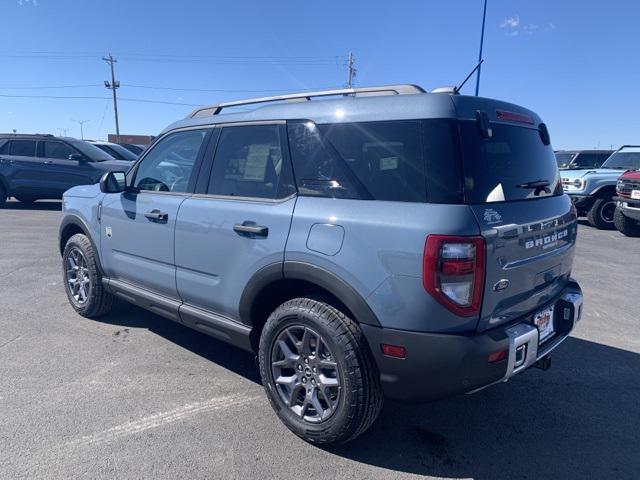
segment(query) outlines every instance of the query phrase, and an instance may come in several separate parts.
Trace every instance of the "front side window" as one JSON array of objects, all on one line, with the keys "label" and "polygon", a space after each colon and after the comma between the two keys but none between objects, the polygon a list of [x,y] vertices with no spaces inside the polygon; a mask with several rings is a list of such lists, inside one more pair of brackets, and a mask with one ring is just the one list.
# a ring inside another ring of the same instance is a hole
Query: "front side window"
[{"label": "front side window", "polygon": [[259,125],[224,127],[221,132],[215,155],[211,177],[208,189],[209,194],[217,195],[274,199],[286,197],[295,191],[287,159],[283,155],[280,136],[280,125]]},{"label": "front side window", "polygon": [[183,193],[187,191],[188,186],[197,157],[207,132],[206,130],[190,130],[171,134],[159,141],[151,151],[147,154],[138,167],[134,183],[135,188],[142,191],[150,191]]},{"label": "front side window", "polygon": [[640,147],[625,147],[612,154],[602,166],[602,168],[624,170],[633,170],[640,169]]},{"label": "front side window", "polygon": [[64,159],[68,159],[70,155],[76,153],[72,148],[65,144],[60,142],[55,142],[45,141],[43,149],[43,156],[47,158]]},{"label": "front side window", "polygon": [[29,140],[12,140],[10,146],[10,154],[16,156],[35,157],[36,149],[36,142]]}]

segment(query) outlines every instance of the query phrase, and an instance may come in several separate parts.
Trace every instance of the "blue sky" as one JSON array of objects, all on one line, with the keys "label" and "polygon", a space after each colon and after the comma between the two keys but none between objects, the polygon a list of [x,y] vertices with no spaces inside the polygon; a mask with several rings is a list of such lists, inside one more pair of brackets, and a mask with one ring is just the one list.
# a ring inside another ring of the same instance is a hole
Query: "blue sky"
[{"label": "blue sky", "polygon": [[[121,133],[155,134],[190,111],[192,106],[136,102],[127,99],[193,104],[201,104],[308,88],[343,86],[346,81],[345,55],[353,50],[357,69],[356,86],[390,83],[417,83],[428,89],[460,82],[476,63],[483,0],[435,1],[336,1],[308,2],[288,0],[182,1],[0,0],[3,22],[0,37],[0,131],[41,132],[79,136],[79,126],[70,120],[86,120],[85,137],[104,138],[115,129],[109,92],[101,85],[109,76],[108,66],[100,57],[110,52],[119,59],[115,70],[121,83],[119,108]],[[637,88],[640,78],[639,32],[640,3],[630,0],[588,1],[570,0],[489,0],[481,95],[511,101],[533,109],[542,116],[550,127],[554,148],[589,148],[640,142],[640,99]],[[105,97],[86,99],[36,98],[32,96]],[[470,81],[463,93],[473,94],[474,83]]]}]

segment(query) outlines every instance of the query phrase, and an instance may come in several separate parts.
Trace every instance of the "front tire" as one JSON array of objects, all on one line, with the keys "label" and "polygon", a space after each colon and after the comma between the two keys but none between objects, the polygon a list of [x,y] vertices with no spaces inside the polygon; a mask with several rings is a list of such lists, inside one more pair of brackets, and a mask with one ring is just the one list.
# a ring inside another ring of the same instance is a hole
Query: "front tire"
[{"label": "front tire", "polygon": [[611,197],[603,197],[595,200],[587,215],[587,218],[590,225],[599,229],[609,230],[615,228],[614,221],[614,216],[616,208],[616,204]]},{"label": "front tire", "polygon": [[260,339],[259,354],[260,371],[264,387],[271,404],[278,416],[291,431],[308,442],[319,444],[343,443],[353,439],[368,429],[378,416],[383,404],[383,395],[377,368],[363,334],[356,322],[328,303],[312,298],[297,298],[286,302],[276,309],[267,320]]},{"label": "front tire", "polygon": [[94,318],[107,313],[111,310],[113,302],[113,296],[105,290],[102,281],[102,275],[98,266],[97,255],[90,240],[83,234],[75,234],[68,240],[63,253],[63,274],[65,289],[69,302],[76,312],[85,317]]},{"label": "front tire", "polygon": [[616,209],[614,217],[614,222],[616,229],[625,235],[631,237],[636,237],[640,236],[640,224],[632,219],[626,217],[620,209]]}]

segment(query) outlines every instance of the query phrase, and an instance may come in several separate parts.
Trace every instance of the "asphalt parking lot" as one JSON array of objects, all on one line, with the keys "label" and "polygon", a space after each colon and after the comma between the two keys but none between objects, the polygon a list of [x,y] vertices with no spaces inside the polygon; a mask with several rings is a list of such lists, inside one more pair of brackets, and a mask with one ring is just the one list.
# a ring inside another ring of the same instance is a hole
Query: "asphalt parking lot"
[{"label": "asphalt parking lot", "polygon": [[97,321],[81,318],[68,305],[61,281],[60,258],[56,246],[59,202],[39,202],[29,208],[11,201],[0,215],[0,478],[319,478],[388,479],[429,477],[463,479],[572,479],[595,478],[638,479],[640,468],[640,239],[626,238],[617,232],[599,231],[581,223],[574,272],[585,293],[584,319],[572,336],[554,354],[550,371],[533,370],[479,393],[424,405],[387,404],[379,420],[370,431],[349,445],[324,449],[306,444],[293,435],[278,421],[263,393],[252,356],[135,307],[120,303],[113,313]]}]

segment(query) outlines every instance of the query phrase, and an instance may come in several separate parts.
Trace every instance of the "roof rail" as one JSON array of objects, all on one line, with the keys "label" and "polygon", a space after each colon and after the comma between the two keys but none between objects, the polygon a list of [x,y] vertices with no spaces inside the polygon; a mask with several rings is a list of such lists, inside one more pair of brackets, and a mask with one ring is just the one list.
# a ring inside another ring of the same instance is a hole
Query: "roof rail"
[{"label": "roof rail", "polygon": [[400,85],[395,85],[368,87],[350,88],[306,92],[234,101],[206,106],[195,109],[187,118],[193,118],[219,114],[222,109],[232,107],[282,101],[308,101],[313,98],[330,96],[347,95],[368,95],[385,94],[396,95],[425,93],[425,90],[419,86],[410,84],[402,84]]}]

